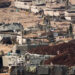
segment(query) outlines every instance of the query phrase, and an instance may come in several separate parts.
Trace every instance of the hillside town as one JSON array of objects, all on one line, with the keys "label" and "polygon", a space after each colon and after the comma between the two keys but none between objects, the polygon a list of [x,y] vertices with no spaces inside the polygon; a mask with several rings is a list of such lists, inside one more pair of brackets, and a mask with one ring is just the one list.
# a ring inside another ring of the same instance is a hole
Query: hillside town
[{"label": "hillside town", "polygon": [[0,75],[75,75],[75,0],[0,0]]}]

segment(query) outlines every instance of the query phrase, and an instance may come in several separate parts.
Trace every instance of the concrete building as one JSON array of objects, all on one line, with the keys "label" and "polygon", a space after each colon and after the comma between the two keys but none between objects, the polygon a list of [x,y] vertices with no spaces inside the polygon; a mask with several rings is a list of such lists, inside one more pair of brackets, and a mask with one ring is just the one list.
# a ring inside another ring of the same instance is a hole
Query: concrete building
[{"label": "concrete building", "polygon": [[6,32],[4,31],[9,32],[15,32],[18,31],[16,32],[21,31],[23,30],[23,26],[19,23],[14,23],[10,24],[0,23],[0,32]]},{"label": "concrete building", "polygon": [[46,4],[46,0],[34,0],[35,5],[42,5]]},{"label": "concrete building", "polygon": [[8,0],[0,0],[0,8],[6,7],[10,6],[11,2]]},{"label": "concrete building", "polygon": [[32,2],[32,0],[16,0],[14,1],[26,2]]},{"label": "concrete building", "polygon": [[14,1],[14,4],[16,8],[18,8],[28,10],[30,9],[30,5],[32,4],[32,0],[18,0]]}]

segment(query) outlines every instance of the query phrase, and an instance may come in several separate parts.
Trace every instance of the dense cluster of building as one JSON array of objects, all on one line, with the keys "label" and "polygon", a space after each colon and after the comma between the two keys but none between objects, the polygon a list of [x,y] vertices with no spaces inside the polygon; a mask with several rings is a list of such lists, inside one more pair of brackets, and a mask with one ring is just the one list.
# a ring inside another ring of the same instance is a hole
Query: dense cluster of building
[{"label": "dense cluster of building", "polygon": [[[9,45],[13,45],[13,47],[9,52],[5,54],[1,49],[0,54],[0,73],[5,73],[9,72],[10,74],[11,75],[75,75],[75,66],[74,66],[75,61],[71,64],[74,64],[69,66],[66,64],[63,64],[59,61],[63,60],[63,62],[67,62],[68,61],[68,65],[69,64],[69,62],[72,57],[71,55],[73,54],[74,55],[75,53],[72,53],[71,50],[74,52],[75,52],[73,49],[75,48],[75,46],[74,48],[75,43],[71,43],[71,46],[69,43],[71,42],[68,42],[75,39],[75,1],[73,0],[20,0],[10,1],[4,0],[4,3],[2,0],[0,3],[1,4],[0,7],[4,7],[9,6],[13,3],[13,6],[10,7],[16,9],[17,14],[18,13],[20,9],[20,11],[26,11],[26,12],[34,14],[34,16],[37,15],[39,15],[39,19],[41,19],[41,21],[37,21],[39,22],[34,26],[29,27],[25,28],[24,28],[22,24],[18,22],[19,23],[0,23],[0,44]],[[61,60],[59,60],[59,57],[61,57]],[[64,43],[62,44],[60,46],[60,43]],[[14,12],[12,9],[11,12]],[[65,59],[69,58],[66,61]],[[56,64],[55,61],[58,61]],[[71,57],[71,58],[69,57],[70,55]],[[74,57],[73,59],[75,60]],[[63,47],[65,48],[62,48]]]}]

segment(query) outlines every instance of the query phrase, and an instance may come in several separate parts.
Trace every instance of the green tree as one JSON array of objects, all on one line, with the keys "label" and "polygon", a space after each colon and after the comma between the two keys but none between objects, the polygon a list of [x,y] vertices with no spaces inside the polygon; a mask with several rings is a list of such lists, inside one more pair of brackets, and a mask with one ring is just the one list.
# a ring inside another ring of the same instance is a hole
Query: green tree
[{"label": "green tree", "polygon": [[69,33],[72,34],[73,33],[73,29],[72,24],[70,24],[69,29]]},{"label": "green tree", "polygon": [[69,7],[69,0],[66,0],[66,9],[70,8]]}]

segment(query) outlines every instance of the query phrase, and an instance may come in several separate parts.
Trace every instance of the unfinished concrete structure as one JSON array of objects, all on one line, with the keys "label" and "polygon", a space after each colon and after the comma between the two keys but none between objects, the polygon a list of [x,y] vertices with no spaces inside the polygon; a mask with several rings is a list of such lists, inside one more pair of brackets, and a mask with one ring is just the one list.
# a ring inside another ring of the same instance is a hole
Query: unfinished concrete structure
[{"label": "unfinished concrete structure", "polygon": [[33,0],[35,5],[45,5],[46,4],[46,0]]},{"label": "unfinished concrete structure", "polygon": [[14,3],[16,8],[18,8],[28,10],[30,9],[30,7],[32,0],[16,0]]},{"label": "unfinished concrete structure", "polygon": [[0,23],[0,32],[15,32],[22,31],[23,30],[23,26],[19,23],[12,23],[10,24]]},{"label": "unfinished concrete structure", "polygon": [[[13,67],[12,67],[10,75],[15,75],[15,73],[18,75],[20,74],[21,75],[21,74],[26,75],[68,75],[68,71],[67,73],[68,69],[67,67],[62,65],[62,66],[57,65],[53,66],[45,65],[47,66],[43,65],[38,65],[40,66],[30,66],[26,67],[28,68],[28,70],[22,66],[16,67],[15,68],[13,71]],[[18,70],[17,71],[17,72],[14,71]],[[32,69],[31,70],[31,68],[32,68]],[[18,74],[18,72],[19,72],[19,73]]]},{"label": "unfinished concrete structure", "polygon": [[75,20],[75,1],[73,0],[69,0],[69,5],[70,3],[69,8],[65,13],[65,17],[67,21],[68,20],[72,22],[74,22]]},{"label": "unfinished concrete structure", "polygon": [[10,6],[11,2],[8,0],[0,0],[0,8],[6,7]]}]

